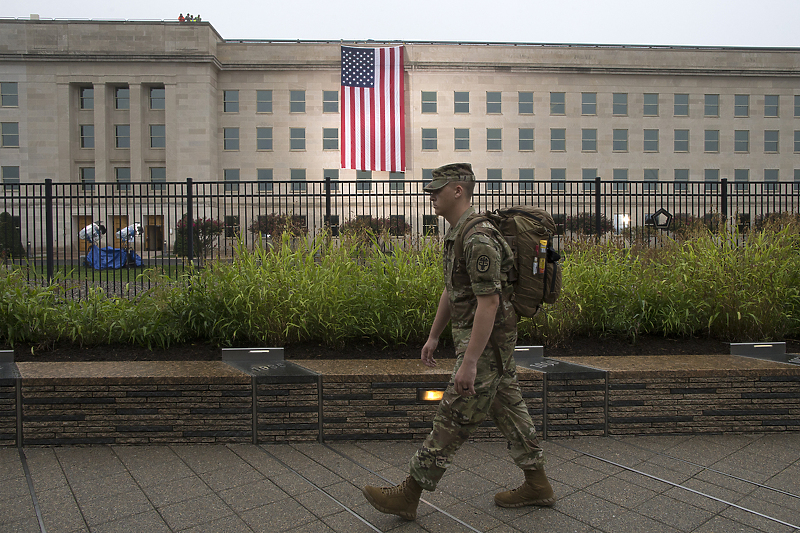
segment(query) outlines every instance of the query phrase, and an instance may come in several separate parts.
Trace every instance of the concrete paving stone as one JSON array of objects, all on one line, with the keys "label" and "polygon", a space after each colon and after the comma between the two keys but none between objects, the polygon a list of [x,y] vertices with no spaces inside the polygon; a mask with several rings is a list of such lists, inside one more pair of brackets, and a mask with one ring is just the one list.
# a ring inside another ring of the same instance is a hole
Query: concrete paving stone
[{"label": "concrete paving stone", "polygon": [[73,462],[66,464],[62,463],[64,474],[68,482],[90,482],[120,474],[125,474],[127,471],[123,464],[117,460],[103,460],[94,465],[92,455],[87,455],[82,462]]},{"label": "concrete paving stone", "polygon": [[[627,471],[623,471],[613,477],[624,481],[634,486],[640,487],[656,493],[662,493],[673,485],[668,484],[635,472]],[[639,465],[641,472],[660,478],[659,474],[664,474],[663,469],[649,465]],[[666,474],[668,475],[671,473],[667,471]]]},{"label": "concrete paving stone", "polygon": [[437,486],[437,490],[451,495],[457,499],[462,501],[484,493],[488,491],[498,491],[503,489],[502,486],[476,475],[470,471],[461,471],[457,472],[447,472]]},{"label": "concrete paving stone", "polygon": [[121,493],[131,492],[139,489],[139,486],[129,473],[124,472],[117,474],[113,474],[107,477],[88,480],[71,480],[69,485],[78,502],[82,502],[101,497],[109,497]]},{"label": "concrete paving stone", "polygon": [[697,528],[708,520],[713,516],[712,512],[698,508],[681,501],[662,495],[657,495],[635,508],[637,513],[648,517],[681,531],[690,532]]},{"label": "concrete paving stone", "polygon": [[636,533],[647,532],[670,533],[680,533],[679,530],[645,516],[636,513],[632,511],[628,511],[613,517],[602,524],[601,529],[609,533]]},{"label": "concrete paving stone", "polygon": [[60,464],[52,448],[34,448],[25,450],[26,457],[35,491],[46,490],[61,487],[66,487],[68,483]]},{"label": "concrete paving stone", "polygon": [[[287,533],[337,533],[336,531],[326,524],[316,521],[318,522],[312,522],[287,530]],[[345,533],[350,533],[350,524],[346,524],[342,532]]]},{"label": "concrete paving stone", "polygon": [[172,447],[173,451],[195,472],[200,474],[227,467],[240,461],[240,457],[227,447],[223,445],[177,445]]},{"label": "concrete paving stone", "polygon": [[375,442],[371,441],[364,441],[363,443],[359,442],[359,446],[370,453],[390,464],[397,467],[407,467],[411,458],[421,446],[422,442],[404,442],[388,441],[390,442],[379,441]]},{"label": "concrete paving stone", "polygon": [[[542,512],[538,511],[521,516],[510,521],[509,524],[516,531],[530,532],[535,531],[549,531],[563,533],[593,533],[597,531],[593,526],[574,518],[552,508],[547,509],[540,508]],[[489,531],[495,532],[495,529]]]},{"label": "concrete paving stone", "polygon": [[[745,495],[754,491],[757,486],[751,483],[714,471],[708,470],[704,470],[693,476],[692,480],[702,481],[721,488],[741,494]],[[751,478],[746,475],[739,476],[746,480]]]},{"label": "concrete paving stone", "polygon": [[711,466],[734,453],[736,453],[737,449],[715,444],[713,441],[697,437],[673,447],[669,451],[669,455],[684,458],[691,458],[690,460],[695,463],[707,467]]},{"label": "concrete paving stone", "polygon": [[496,457],[492,454],[489,454],[478,448],[472,445],[462,446],[462,447],[454,456],[452,464],[457,467],[466,469],[470,469],[486,463]]},{"label": "concrete paving stone", "polygon": [[343,510],[343,503],[340,503],[328,495],[317,490],[313,490],[296,496],[294,499],[315,516],[319,518],[323,518],[330,515],[335,514]]},{"label": "concrete paving stone", "polygon": [[670,466],[665,466],[661,457],[657,456],[650,460],[637,466],[637,469],[669,482],[679,484],[695,475],[703,469],[692,467],[686,471],[669,467],[675,465],[675,461],[669,461]]},{"label": "concrete paving stone", "polygon": [[771,526],[767,529],[762,529],[754,528],[748,525],[740,523],[722,516],[716,516],[711,519],[696,529],[693,533],[784,533],[792,531],[777,524],[775,528]]},{"label": "concrete paving stone", "polygon": [[142,466],[138,468],[129,470],[131,475],[141,486],[146,487],[166,483],[177,480],[195,476],[195,472],[181,460],[176,457],[176,460],[159,464]]},{"label": "concrete paving stone", "polygon": [[706,441],[716,446],[720,446],[734,450],[740,449],[746,447],[762,438],[761,435],[755,434],[748,434],[744,433],[740,434],[730,433],[728,434],[697,434],[697,441]]},{"label": "concrete paving stone", "polygon": [[37,517],[33,517],[11,522],[2,522],[3,532],[6,533],[41,533],[41,529]]},{"label": "concrete paving stone", "polygon": [[150,445],[146,446],[136,445],[118,445],[111,448],[114,452],[127,468],[133,470],[141,468],[175,461],[179,457],[169,445]]},{"label": "concrete paving stone", "polygon": [[239,486],[251,484],[264,479],[264,475],[259,472],[247,463],[240,462],[230,466],[200,474],[200,477],[211,489],[216,491],[225,490]]},{"label": "concrete paving stone", "polygon": [[558,510],[563,513],[587,523],[599,529],[603,529],[605,524],[628,511],[624,507],[596,497],[584,491],[580,491],[566,497],[557,502]]},{"label": "concrete paving stone", "polygon": [[229,445],[229,449],[242,459],[242,460],[265,476],[270,477],[286,473],[290,470],[267,452],[272,448],[269,446],[262,446],[238,444],[236,445]]},{"label": "concrete paving stone", "polygon": [[710,483],[702,479],[692,478],[683,483],[682,486],[698,491],[704,495],[720,499],[726,502],[736,503],[747,495],[712,483]]},{"label": "concrete paving stone", "polygon": [[636,507],[649,499],[654,497],[657,493],[648,489],[632,484],[622,479],[616,477],[612,477],[600,481],[584,489],[587,492],[605,500],[626,508],[631,509]]},{"label": "concrete paving stone", "polygon": [[618,440],[613,438],[593,437],[585,437],[565,444],[571,447],[581,451],[602,457],[611,461],[631,466],[635,465],[647,460],[656,453],[641,446],[635,446],[623,440]]},{"label": "concrete paving stone", "polygon": [[313,488],[306,480],[291,471],[286,473],[271,477],[270,480],[283,491],[292,497],[305,492]]},{"label": "concrete paving stone", "polygon": [[296,501],[292,499],[286,499],[246,511],[239,515],[255,533],[271,533],[288,530],[317,520],[313,514]]},{"label": "concrete paving stone", "polygon": [[667,455],[655,455],[648,460],[647,464],[659,465],[665,469],[684,475],[687,477],[695,475],[704,469],[706,467],[695,464],[691,457],[678,457]]},{"label": "concrete paving stone", "polygon": [[53,530],[70,531],[82,528],[88,525],[81,509],[73,494],[68,487],[60,487],[44,491],[37,491],[37,499],[42,517],[47,530],[49,531]]},{"label": "concrete paving stone", "polygon": [[496,485],[508,488],[515,487],[521,484],[524,479],[524,475],[520,468],[511,462],[495,459],[491,459],[483,463],[470,468],[470,472]]},{"label": "concrete paving stone", "polygon": [[546,470],[548,478],[552,479],[571,486],[578,489],[583,489],[608,477],[608,474],[587,467],[573,462],[568,462]]},{"label": "concrete paving stone", "polygon": [[119,520],[108,522],[92,527],[92,533],[171,533],[171,530],[156,511],[149,511],[143,513],[126,517]]},{"label": "concrete paving stone", "polygon": [[216,533],[250,533],[253,531],[242,519],[235,515],[231,515],[189,528],[181,531],[181,533],[207,533],[211,532]]},{"label": "concrete paving stone", "polygon": [[775,460],[769,457],[759,457],[755,460],[753,456],[747,456],[743,453],[728,458],[713,465],[713,469],[731,475],[759,483],[763,483],[771,477],[787,468],[792,463],[786,463]]},{"label": "concrete paving stone", "polygon": [[[611,476],[624,471],[623,468],[595,458],[587,456],[584,456],[573,459],[572,463],[584,466]],[[636,467],[636,465],[631,465],[626,463],[624,466]],[[604,457],[606,456],[602,455],[600,456]],[[618,462],[616,459],[614,462]]]},{"label": "concrete paving stone", "polygon": [[106,476],[125,471],[124,465],[109,446],[89,446],[87,447],[60,447],[54,448],[55,454],[64,471],[68,478],[88,480]]},{"label": "concrete paving stone", "polygon": [[3,481],[9,478],[24,476],[24,472],[17,448],[0,448],[0,481]]},{"label": "concrete paving stone", "polygon": [[800,456],[800,439],[797,438],[797,433],[793,432],[787,432],[783,433],[774,433],[761,436],[759,440],[761,442],[767,443],[777,449],[784,450],[793,450],[798,453],[796,455]]},{"label": "concrete paving stone", "polygon": [[348,481],[342,481],[342,482],[329,486],[324,489],[329,495],[339,501],[349,505],[355,502],[360,502],[364,499],[362,489],[364,485],[358,484],[354,484]]},{"label": "concrete paving stone", "polygon": [[764,485],[789,492],[793,494],[800,495],[800,465],[791,465],[782,471],[776,474],[765,482]]},{"label": "concrete paving stone", "polygon": [[155,483],[142,487],[142,490],[150,501],[156,508],[160,508],[189,500],[208,496],[212,494],[212,490],[197,476],[191,476],[161,483]]},{"label": "concrete paving stone", "polygon": [[115,495],[108,498],[97,498],[84,502],[80,502],[80,509],[86,521],[90,528],[99,524],[150,511],[153,507],[145,495],[140,490]]},{"label": "concrete paving stone", "polygon": [[582,456],[580,452],[569,449],[574,447],[571,440],[567,439],[564,439],[564,443],[570,448],[565,447],[564,445],[560,445],[560,440],[551,439],[540,444],[548,461],[553,459],[557,459],[561,461],[568,462]]},{"label": "concrete paving stone", "polygon": [[725,503],[716,501],[679,487],[675,487],[665,490],[663,495],[676,500],[702,509],[716,514],[721,512],[729,506]]},{"label": "concrete paving stone", "polygon": [[27,479],[24,474],[16,477],[10,477],[0,481],[0,486],[2,486],[2,490],[0,492],[0,506],[2,506],[4,501],[9,500],[17,500],[26,497],[30,497],[30,490],[27,481]]},{"label": "concrete paving stone", "polygon": [[0,502],[0,524],[4,524],[27,519],[36,516],[32,501],[29,493],[21,495],[16,498],[7,499]]},{"label": "concrete paving stone", "polygon": [[[302,531],[310,533],[320,531],[327,531],[339,533],[370,533],[375,532],[373,528],[358,517],[347,511],[341,511],[325,517],[321,523],[316,523],[303,526],[306,529],[294,529],[288,530],[292,533],[299,533]],[[313,529],[309,526],[313,525]]]},{"label": "concrete paving stone", "polygon": [[479,530],[483,530],[493,528],[501,525],[504,521],[491,514],[463,502],[459,502],[454,505],[444,508],[444,510],[453,516],[467,524]]},{"label": "concrete paving stone", "polygon": [[389,463],[382,458],[374,454],[370,451],[353,443],[334,443],[329,445],[340,452],[367,469],[374,471],[384,470],[390,467],[395,467],[395,465]]},{"label": "concrete paving stone", "polygon": [[174,530],[181,530],[190,528],[232,515],[234,514],[230,507],[227,506],[224,501],[215,494],[208,495],[159,508],[159,512],[170,528]]},{"label": "concrete paving stone", "polygon": [[641,436],[620,436],[614,438],[633,445],[642,447],[655,452],[668,453],[672,449],[688,441],[691,441],[694,437],[690,435],[645,435]]},{"label": "concrete paving stone", "polygon": [[[768,494],[769,499],[762,499],[749,496],[741,500],[738,505],[750,510],[776,519],[789,524],[794,528],[800,529],[800,505],[795,501],[789,501],[789,498],[778,499]],[[736,508],[729,508],[721,513],[722,515],[743,523],[756,526],[767,520],[762,517]]]},{"label": "concrete paving stone", "polygon": [[218,494],[228,506],[238,513],[288,498],[290,496],[278,487],[268,479],[263,479],[254,483],[218,492]]}]

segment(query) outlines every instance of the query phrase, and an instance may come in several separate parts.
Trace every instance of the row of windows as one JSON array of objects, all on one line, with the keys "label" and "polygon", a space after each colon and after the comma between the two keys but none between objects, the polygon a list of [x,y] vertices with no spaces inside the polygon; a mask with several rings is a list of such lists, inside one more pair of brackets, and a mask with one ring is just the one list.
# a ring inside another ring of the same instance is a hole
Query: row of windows
[{"label": "row of windows", "polygon": [[[165,88],[154,86],[149,88],[148,95],[149,108],[152,110],[165,110]],[[114,87],[114,108],[118,110],[130,110],[130,89],[126,86]],[[79,87],[79,107],[83,110],[94,110],[95,101],[95,92],[93,87]]]},{"label": "row of windows", "polygon": [[[256,90],[256,113],[272,113],[273,109],[273,90]],[[302,90],[289,90],[289,109],[290,113],[306,113],[306,91]],[[239,113],[239,99],[239,90],[223,90],[223,111],[226,113]],[[322,109],[323,113],[339,113],[339,94],[337,90],[332,91],[323,91],[323,105]]]},{"label": "row of windows", "polygon": [[[163,124],[151,124],[149,127],[149,139],[151,148],[166,148],[166,126]],[[79,143],[81,148],[86,148],[90,149],[95,148],[95,130],[94,125],[79,125]],[[114,125],[115,147],[123,149],[130,148],[130,125]]]}]

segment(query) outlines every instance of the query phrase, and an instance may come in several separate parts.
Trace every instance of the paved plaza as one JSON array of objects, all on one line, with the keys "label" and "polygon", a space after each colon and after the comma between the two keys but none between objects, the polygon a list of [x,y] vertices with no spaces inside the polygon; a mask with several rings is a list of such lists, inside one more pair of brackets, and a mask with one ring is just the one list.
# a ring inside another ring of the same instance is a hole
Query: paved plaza
[{"label": "paved plaza", "polygon": [[361,486],[400,482],[405,476],[407,461],[419,443],[390,441],[307,443],[292,445],[196,445],[3,448],[0,453],[0,529],[5,532],[337,532],[354,533],[374,531],[411,532],[607,532],[788,533],[800,531],[800,432],[769,435],[661,436],[655,437],[551,439],[543,444],[548,457],[547,471],[559,499],[553,508],[502,509],[493,505],[493,493],[519,484],[523,478],[506,453],[504,441],[471,442],[462,449],[435,493],[424,492],[416,522],[410,522],[377,512],[362,497]]}]

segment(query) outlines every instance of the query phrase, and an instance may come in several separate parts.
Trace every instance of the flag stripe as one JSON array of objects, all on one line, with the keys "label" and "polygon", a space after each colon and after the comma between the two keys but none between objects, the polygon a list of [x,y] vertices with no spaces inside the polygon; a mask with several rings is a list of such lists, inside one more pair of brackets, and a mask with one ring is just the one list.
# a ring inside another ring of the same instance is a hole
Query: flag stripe
[{"label": "flag stripe", "polygon": [[341,163],[343,168],[397,172],[405,172],[405,140],[403,47],[396,47],[375,49],[342,47],[341,133]]}]

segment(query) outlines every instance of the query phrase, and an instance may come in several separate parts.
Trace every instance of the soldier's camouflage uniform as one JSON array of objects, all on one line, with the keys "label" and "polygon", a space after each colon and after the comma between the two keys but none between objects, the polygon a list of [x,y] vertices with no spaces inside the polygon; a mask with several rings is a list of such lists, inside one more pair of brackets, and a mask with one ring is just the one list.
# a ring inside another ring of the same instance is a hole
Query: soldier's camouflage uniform
[{"label": "soldier's camouflage uniform", "polygon": [[[444,261],[444,278],[450,301],[452,329],[457,360],[450,382],[439,405],[432,431],[410,461],[410,473],[423,489],[433,491],[458,449],[481,424],[488,415],[508,440],[513,461],[523,470],[538,468],[544,464],[543,452],[539,445],[534,425],[521,394],[516,377],[516,366],[513,357],[517,334],[517,318],[509,298],[511,287],[506,287],[505,278],[513,263],[512,252],[504,240],[492,236],[497,234],[490,223],[484,222],[464,237],[463,251],[468,273],[453,275],[456,264],[455,239],[474,209],[470,207],[445,236]],[[502,293],[491,338],[478,361],[473,396],[461,396],[454,390],[454,377],[462,362],[470,337],[477,304],[475,295],[489,295]],[[494,344],[499,349],[504,369],[499,373]]]}]

